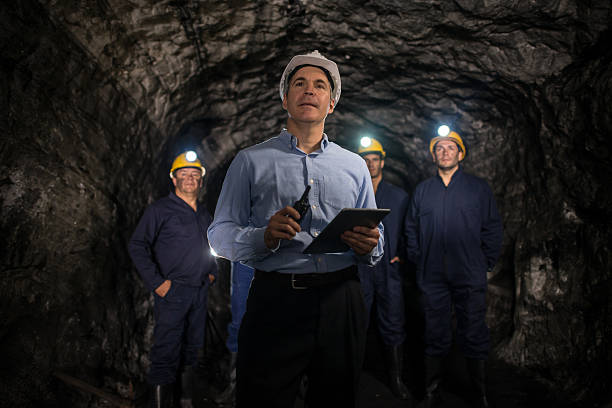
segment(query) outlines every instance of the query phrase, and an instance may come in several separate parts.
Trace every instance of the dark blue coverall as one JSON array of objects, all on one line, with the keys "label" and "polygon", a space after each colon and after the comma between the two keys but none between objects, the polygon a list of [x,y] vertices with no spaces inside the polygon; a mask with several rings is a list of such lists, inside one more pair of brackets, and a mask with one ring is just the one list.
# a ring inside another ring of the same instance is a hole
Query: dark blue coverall
[{"label": "dark blue coverall", "polygon": [[409,195],[403,190],[382,180],[379,184],[375,196],[377,208],[388,208],[392,210],[382,221],[384,228],[384,255],[380,262],[375,266],[358,265],[359,274],[368,316],[369,316],[373,301],[376,301],[377,312],[376,319],[383,342],[387,345],[392,346],[402,344],[406,338],[405,325],[405,310],[404,305],[402,267],[400,262],[389,263],[396,256],[405,259],[402,235],[405,215],[409,204]]},{"label": "dark blue coverall", "polygon": [[[153,292],[155,299],[154,314],[155,318],[154,341],[150,354],[151,364],[148,381],[152,384],[161,385],[175,382],[179,364],[187,366],[196,364],[198,350],[203,346],[207,309],[207,298],[209,283],[208,275],[217,273],[215,260],[211,253],[207,238],[207,229],[212,219],[210,215],[203,205],[198,205],[197,213],[184,201],[171,192],[168,196],[157,201],[147,208],[133,234],[129,243],[129,253],[147,288]],[[171,281],[171,287],[163,298],[157,295],[154,290],[167,279]]]},{"label": "dark blue coverall", "polygon": [[254,269],[237,261],[233,261],[231,268],[231,284],[230,288],[231,310],[231,320],[227,325],[228,337],[226,343],[227,348],[231,352],[237,352],[238,348],[238,334],[242,319],[246,310],[247,298],[251,283],[254,273]]},{"label": "dark blue coverall", "polygon": [[503,228],[490,187],[483,179],[464,173],[460,167],[453,175],[449,185],[445,186],[441,178],[437,175],[422,182],[416,187],[406,219],[405,229],[408,258],[416,264],[417,284],[422,293],[422,303],[425,320],[425,354],[432,357],[446,355],[450,349],[452,338],[451,320],[453,304],[457,321],[457,343],[467,358],[486,360],[489,348],[489,332],[485,321],[486,303],[487,271],[493,268],[500,254],[503,235]]}]

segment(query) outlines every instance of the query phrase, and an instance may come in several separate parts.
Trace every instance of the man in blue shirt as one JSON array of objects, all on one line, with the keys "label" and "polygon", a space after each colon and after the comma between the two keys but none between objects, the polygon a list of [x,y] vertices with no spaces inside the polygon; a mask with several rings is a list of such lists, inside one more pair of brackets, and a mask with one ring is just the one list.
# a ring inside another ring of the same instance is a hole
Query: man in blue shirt
[{"label": "man in blue shirt", "polygon": [[[375,228],[357,227],[341,236],[351,249],[346,252],[329,254],[302,254],[305,248],[343,208],[377,208],[370,178],[364,162],[359,156],[329,141],[324,131],[325,118],[332,113],[339,99],[341,87],[340,77],[336,64],[315,51],[309,54],[294,56],[281,76],[280,93],[283,107],[288,113],[287,127],[278,136],[239,152],[228,169],[209,234],[211,245],[218,254],[231,260],[245,262],[256,269],[238,338],[237,381],[237,406],[292,407],[302,378],[308,376],[306,403],[313,407],[353,407],[365,348],[366,320],[364,303],[357,275],[356,263],[376,264],[383,254],[382,224]],[[302,216],[291,206],[302,194],[307,186],[311,187],[309,195],[310,208]]]},{"label": "man in blue shirt", "polygon": [[151,365],[147,380],[152,388],[150,398],[150,406],[161,407],[173,407],[173,389],[180,366],[181,370],[181,403],[183,407],[192,407],[193,366],[196,362],[198,350],[203,347],[207,307],[208,288],[216,273],[216,264],[210,252],[206,232],[211,220],[209,213],[197,200],[203,184],[204,168],[194,152],[190,151],[180,155],[174,160],[170,173],[176,191],[148,206],[129,242],[129,253],[147,288],[153,292],[155,300],[154,311],[155,320],[154,341],[150,355]]},{"label": "man in blue shirt", "polygon": [[372,181],[378,208],[388,208],[392,211],[383,219],[384,231],[384,254],[382,259],[374,268],[359,264],[359,275],[365,299],[367,313],[369,317],[373,301],[376,305],[376,322],[385,346],[385,354],[391,390],[396,397],[406,400],[412,400],[410,392],[402,381],[403,351],[402,347],[406,337],[405,322],[405,312],[403,290],[402,264],[405,258],[402,232],[409,199],[408,194],[403,190],[383,180],[383,170],[386,153],[379,141],[372,138],[362,138],[358,152],[366,162]]},{"label": "man in blue shirt", "polygon": [[485,362],[489,348],[489,332],[485,321],[486,305],[487,271],[493,268],[500,254],[503,235],[503,227],[492,192],[486,181],[462,171],[458,163],[467,155],[461,136],[447,128],[445,132],[431,140],[430,151],[437,168],[437,175],[420,183],[413,194],[405,225],[408,258],[416,264],[417,272],[416,280],[422,295],[422,304],[425,321],[425,347],[426,389],[425,406],[430,407],[435,403],[439,381],[439,374],[442,358],[449,353],[452,339],[452,306],[455,313],[457,325],[456,340],[467,360],[467,366],[477,394],[476,406],[488,407],[485,389]]}]

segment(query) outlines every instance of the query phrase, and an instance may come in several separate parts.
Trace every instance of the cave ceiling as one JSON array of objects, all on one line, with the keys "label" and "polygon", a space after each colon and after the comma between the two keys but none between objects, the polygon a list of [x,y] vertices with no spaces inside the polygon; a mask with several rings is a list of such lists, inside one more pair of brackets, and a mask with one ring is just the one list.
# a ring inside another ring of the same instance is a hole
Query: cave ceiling
[{"label": "cave ceiling", "polygon": [[141,107],[160,132],[162,144],[176,144],[169,149],[182,149],[180,136],[194,122],[206,123],[191,130],[201,139],[211,137],[217,140],[199,143],[208,165],[214,167],[227,162],[237,149],[273,136],[284,125],[285,117],[278,96],[278,78],[291,56],[317,49],[339,64],[344,89],[337,111],[327,120],[327,131],[333,140],[352,149],[358,137],[366,133],[380,138],[389,151],[388,170],[408,188],[428,174],[427,142],[440,122],[450,123],[465,137],[473,155],[472,166],[487,168],[504,153],[490,154],[503,145],[512,149],[512,140],[526,141],[512,136],[514,132],[527,132],[536,140],[538,129],[530,101],[534,89],[561,76],[593,44],[609,22],[609,5],[583,10],[578,2],[540,2],[458,1],[454,2],[346,1],[327,2],[313,1],[108,1],[90,2],[41,1],[53,23],[67,31],[101,69]]}]

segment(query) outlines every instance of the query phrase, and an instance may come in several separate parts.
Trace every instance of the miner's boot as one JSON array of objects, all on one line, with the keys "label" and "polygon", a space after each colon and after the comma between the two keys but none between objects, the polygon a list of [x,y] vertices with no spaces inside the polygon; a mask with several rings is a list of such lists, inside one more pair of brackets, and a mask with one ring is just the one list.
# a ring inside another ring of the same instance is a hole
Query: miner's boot
[{"label": "miner's boot", "polygon": [[391,392],[398,398],[404,400],[409,400],[411,403],[412,397],[410,392],[402,380],[403,354],[402,345],[395,345],[391,346],[386,346],[387,364]]},{"label": "miner's boot", "polygon": [[489,403],[486,394],[486,367],[485,360],[471,359],[466,359],[468,372],[474,389],[475,395],[472,406],[475,408],[489,408]]},{"label": "miner's boot", "polygon": [[234,407],[236,403],[236,370],[237,352],[230,352],[229,375],[229,381],[228,385],[224,391],[215,399],[215,402],[220,405],[230,407]]},{"label": "miner's boot", "polygon": [[184,366],[180,376],[181,384],[180,407],[183,408],[193,408],[193,399],[194,377],[194,371],[193,366],[189,365],[188,366]]},{"label": "miner's boot", "polygon": [[423,402],[420,406],[423,408],[431,408],[435,407],[439,400],[440,368],[441,368],[442,358],[440,357],[425,356],[425,394]]},{"label": "miner's boot", "polygon": [[161,385],[157,384],[151,386],[150,390],[149,399],[149,408],[173,408],[173,392],[174,384],[165,384]]}]

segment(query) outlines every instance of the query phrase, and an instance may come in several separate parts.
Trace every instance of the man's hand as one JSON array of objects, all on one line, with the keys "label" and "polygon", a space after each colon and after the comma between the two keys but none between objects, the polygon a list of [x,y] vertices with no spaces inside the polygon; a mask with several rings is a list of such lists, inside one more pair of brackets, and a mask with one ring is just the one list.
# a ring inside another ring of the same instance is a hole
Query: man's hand
[{"label": "man's hand", "polygon": [[397,256],[396,256],[390,260],[391,265],[392,264],[398,262],[401,264],[405,263],[403,262],[405,261]]},{"label": "man's hand", "polygon": [[377,226],[370,228],[362,226],[355,226],[352,230],[348,230],[342,233],[341,238],[347,245],[352,248],[357,255],[364,255],[369,253],[377,245],[379,237],[379,231]]},{"label": "man's hand", "polygon": [[162,284],[155,289],[155,293],[158,295],[163,298],[167,293],[171,286],[171,281],[169,280],[165,280]]},{"label": "man's hand", "polygon": [[297,233],[301,231],[300,225],[295,221],[301,219],[299,214],[292,206],[287,206],[274,214],[270,219],[267,227],[264,233],[264,240],[265,244],[270,250],[278,247],[280,239],[284,239],[291,240]]},{"label": "man's hand", "polygon": [[216,277],[215,279],[215,275],[211,274],[208,274],[209,283],[211,284],[215,281]]}]

